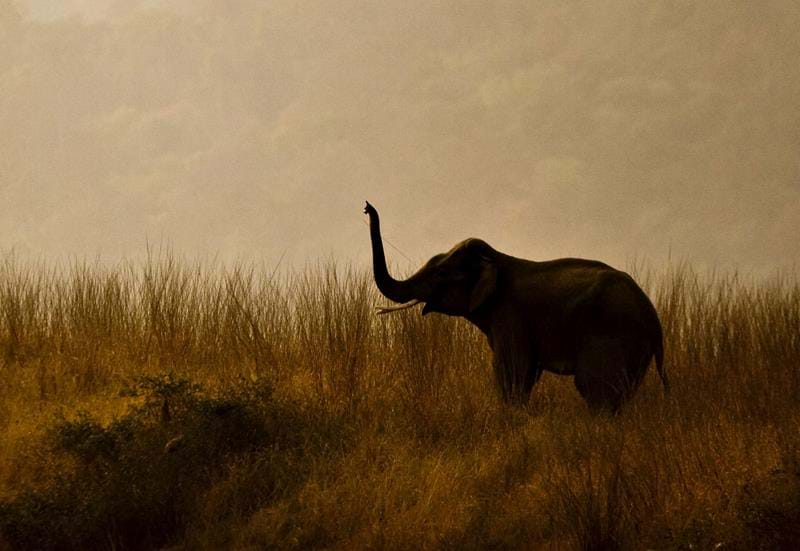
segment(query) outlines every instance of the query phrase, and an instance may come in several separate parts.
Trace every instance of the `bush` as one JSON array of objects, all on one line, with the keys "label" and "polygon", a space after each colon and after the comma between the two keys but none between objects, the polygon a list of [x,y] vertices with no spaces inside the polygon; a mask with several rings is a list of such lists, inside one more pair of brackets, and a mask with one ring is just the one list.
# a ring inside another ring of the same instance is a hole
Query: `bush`
[{"label": "bush", "polygon": [[104,427],[84,411],[73,420],[59,419],[49,428],[44,444],[51,454],[50,460],[71,459],[75,467],[59,475],[43,490],[26,492],[0,505],[0,534],[14,549],[87,549],[107,546],[128,549],[149,549],[173,542],[196,512],[199,500],[231,460],[259,452],[258,489],[254,487],[248,509],[265,505],[265,498],[276,497],[280,491],[300,481],[301,457],[312,443],[305,440],[315,432],[308,414],[276,399],[268,386],[248,384],[227,390],[225,397],[208,395],[203,389],[184,379],[164,376],[139,378],[128,393],[141,398],[141,404],[122,417]]}]

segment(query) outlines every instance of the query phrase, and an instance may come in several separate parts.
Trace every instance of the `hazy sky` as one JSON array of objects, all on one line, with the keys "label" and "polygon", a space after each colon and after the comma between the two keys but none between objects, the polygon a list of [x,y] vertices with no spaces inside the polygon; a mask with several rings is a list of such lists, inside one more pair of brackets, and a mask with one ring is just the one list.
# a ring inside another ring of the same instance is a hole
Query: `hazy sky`
[{"label": "hazy sky", "polygon": [[[385,236],[416,263],[466,237],[480,236],[502,251],[534,259],[581,255],[622,265],[636,256],[659,262],[668,254],[700,263],[763,271],[800,262],[800,4],[796,0],[695,2],[395,1],[42,0],[0,2],[0,246],[40,257],[100,256],[111,260],[142,255],[147,242],[167,242],[181,254],[275,262],[283,253],[292,266],[332,255],[362,265],[369,261],[369,240],[361,208],[367,198],[381,211]],[[405,269],[411,263],[389,247],[389,257]]]}]

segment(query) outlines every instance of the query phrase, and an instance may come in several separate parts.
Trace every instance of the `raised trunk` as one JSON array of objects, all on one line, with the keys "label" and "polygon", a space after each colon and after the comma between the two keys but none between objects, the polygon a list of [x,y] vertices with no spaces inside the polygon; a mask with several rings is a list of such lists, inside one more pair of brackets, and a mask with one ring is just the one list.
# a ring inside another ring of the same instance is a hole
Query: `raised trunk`
[{"label": "raised trunk", "polygon": [[373,273],[376,284],[380,292],[387,298],[395,302],[406,302],[416,298],[413,293],[414,289],[410,281],[399,281],[391,277],[387,268],[380,230],[380,223],[377,211],[367,202],[365,212],[369,215],[370,223],[370,234],[372,249]]}]

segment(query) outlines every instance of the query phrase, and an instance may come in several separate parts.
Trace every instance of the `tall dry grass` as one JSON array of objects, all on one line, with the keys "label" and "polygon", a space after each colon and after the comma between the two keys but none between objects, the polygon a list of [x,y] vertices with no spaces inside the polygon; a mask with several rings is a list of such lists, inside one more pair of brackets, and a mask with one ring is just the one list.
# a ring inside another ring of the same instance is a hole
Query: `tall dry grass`
[{"label": "tall dry grass", "polygon": [[[411,311],[378,317],[372,307],[382,302],[367,272],[328,264],[294,274],[242,265],[230,268],[185,262],[167,254],[138,265],[103,266],[83,263],[57,268],[5,258],[0,273],[0,546],[144,548],[176,543],[192,548],[528,548],[585,549],[792,548],[800,538],[800,287],[793,275],[756,281],[733,274],[699,274],[683,263],[659,272],[639,270],[637,276],[654,299],[665,330],[666,366],[674,386],[666,398],[653,373],[618,417],[591,416],[567,378],[545,374],[524,410],[501,404],[491,379],[490,354],[481,335],[465,321]],[[139,483],[154,500],[169,497],[169,523],[150,518],[133,504],[105,503]],[[56,508],[66,486],[89,494],[84,512]],[[167,439],[181,430],[193,457],[159,451]],[[144,406],[162,401],[174,411],[167,422]],[[233,425],[220,425],[231,408],[244,412]],[[255,387],[269,389],[262,402],[251,398]],[[183,479],[179,497],[168,486]],[[139,383],[140,393],[120,392]]]}]

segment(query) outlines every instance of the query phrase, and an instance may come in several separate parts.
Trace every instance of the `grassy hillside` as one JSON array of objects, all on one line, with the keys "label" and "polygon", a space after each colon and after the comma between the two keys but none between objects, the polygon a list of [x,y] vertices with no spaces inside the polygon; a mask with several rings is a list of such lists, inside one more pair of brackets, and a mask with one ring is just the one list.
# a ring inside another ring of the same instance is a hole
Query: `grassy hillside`
[{"label": "grassy hillside", "polygon": [[665,329],[666,364],[674,389],[666,398],[653,370],[632,402],[616,417],[591,416],[568,379],[545,373],[526,409],[509,408],[499,402],[490,374],[490,354],[482,336],[465,321],[408,311],[378,318],[372,308],[381,302],[367,273],[328,266],[288,276],[248,267],[222,269],[165,258],[111,269],[82,264],[59,269],[5,259],[0,267],[0,549],[145,549],[167,546],[203,549],[324,548],[790,549],[800,540],[800,287],[793,277],[753,283],[731,275],[699,276],[687,265],[636,275],[655,301]]}]

